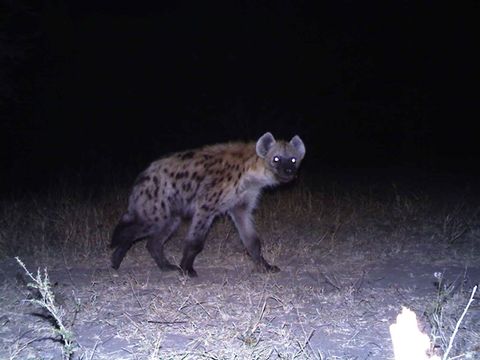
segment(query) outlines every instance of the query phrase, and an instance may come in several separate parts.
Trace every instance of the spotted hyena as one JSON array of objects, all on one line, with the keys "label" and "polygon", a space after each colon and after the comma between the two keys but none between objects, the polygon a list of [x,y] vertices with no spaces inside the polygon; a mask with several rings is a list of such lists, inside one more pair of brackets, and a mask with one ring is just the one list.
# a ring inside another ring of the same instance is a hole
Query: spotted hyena
[{"label": "spotted hyena", "polygon": [[191,222],[186,240],[180,265],[180,269],[191,277],[197,275],[193,267],[194,259],[203,249],[207,232],[216,216],[227,213],[234,222],[243,244],[260,271],[279,272],[278,267],[269,264],[261,255],[261,243],[253,225],[252,215],[262,188],[288,182],[294,178],[305,153],[305,146],[299,136],[295,136],[288,142],[275,140],[272,134],[267,132],[254,143],[229,143],[203,147],[199,149],[177,153],[153,162],[149,167],[138,176],[129,199],[128,209],[114,230],[111,245],[115,250],[112,257],[112,267],[118,269],[129,248],[138,240],[147,238],[146,247],[161,270],[179,269],[165,258],[164,244],[179,226],[182,218],[191,218]]}]

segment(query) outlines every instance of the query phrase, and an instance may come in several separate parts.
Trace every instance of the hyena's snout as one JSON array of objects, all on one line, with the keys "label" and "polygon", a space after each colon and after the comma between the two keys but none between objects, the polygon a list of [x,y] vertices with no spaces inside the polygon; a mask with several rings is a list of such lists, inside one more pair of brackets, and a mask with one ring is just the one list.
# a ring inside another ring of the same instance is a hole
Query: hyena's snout
[{"label": "hyena's snout", "polygon": [[291,181],[296,177],[297,173],[298,167],[296,163],[296,160],[292,158],[288,159],[289,158],[280,158],[277,162],[276,171],[278,179],[282,182],[287,182]]}]

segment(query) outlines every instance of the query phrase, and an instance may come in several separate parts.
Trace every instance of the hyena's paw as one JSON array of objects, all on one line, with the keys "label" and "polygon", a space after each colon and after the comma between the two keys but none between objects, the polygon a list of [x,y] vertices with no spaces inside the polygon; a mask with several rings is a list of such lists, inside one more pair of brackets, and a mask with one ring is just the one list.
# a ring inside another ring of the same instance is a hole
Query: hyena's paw
[{"label": "hyena's paw", "polygon": [[176,268],[179,269],[181,274],[188,277],[193,278],[198,277],[198,275],[196,271],[192,268],[184,269],[180,267],[181,268]]},{"label": "hyena's paw", "polygon": [[258,272],[265,273],[275,273],[280,272],[280,268],[274,265],[271,265],[263,259],[262,259],[261,263],[257,264],[257,266],[256,267]]},{"label": "hyena's paw", "polygon": [[163,263],[160,265],[158,265],[161,271],[169,272],[172,271],[178,271],[180,268],[177,266],[168,262],[167,263]]},{"label": "hyena's paw", "polygon": [[267,272],[273,273],[277,273],[281,271],[282,270],[278,267],[274,265],[269,265],[268,269],[267,267]]}]

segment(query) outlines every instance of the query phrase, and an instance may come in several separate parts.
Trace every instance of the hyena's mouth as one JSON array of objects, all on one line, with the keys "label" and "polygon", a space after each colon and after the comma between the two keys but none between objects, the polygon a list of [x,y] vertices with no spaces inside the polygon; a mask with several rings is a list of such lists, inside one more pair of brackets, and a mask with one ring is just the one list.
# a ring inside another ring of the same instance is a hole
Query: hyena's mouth
[{"label": "hyena's mouth", "polygon": [[295,179],[296,175],[297,174],[286,175],[288,174],[277,174],[277,176],[276,176],[279,182],[283,183],[287,183]]}]

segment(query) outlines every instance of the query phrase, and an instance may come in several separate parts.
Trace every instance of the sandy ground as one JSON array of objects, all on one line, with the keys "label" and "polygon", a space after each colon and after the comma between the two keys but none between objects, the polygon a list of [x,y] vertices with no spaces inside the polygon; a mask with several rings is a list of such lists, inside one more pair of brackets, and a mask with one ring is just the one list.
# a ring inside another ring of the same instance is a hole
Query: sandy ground
[{"label": "sandy ground", "polygon": [[[273,359],[277,358],[340,359],[394,359],[388,329],[403,304],[418,313],[426,333],[430,334],[430,326],[423,315],[430,310],[439,295],[434,273],[442,271],[445,283],[456,283],[453,291],[459,294],[461,287],[466,289],[480,280],[480,267],[452,262],[432,255],[432,248],[401,250],[394,256],[365,253],[360,249],[354,253],[341,254],[333,249],[326,255],[319,250],[305,253],[305,257],[282,255],[272,260],[283,269],[279,274],[260,274],[254,272],[249,260],[238,243],[229,252],[218,246],[208,246],[196,261],[199,278],[186,278],[174,272],[162,273],[154,265],[141,244],[129,254],[118,272],[110,268],[108,258],[93,259],[90,264],[81,263],[57,264],[47,269],[58,304],[66,310],[67,324],[72,327],[78,347],[73,357],[92,359],[216,358],[221,359]],[[0,264],[2,290],[0,328],[1,341],[0,358],[28,358],[57,359],[61,357],[61,343],[56,338],[48,317],[38,306],[24,301],[32,296],[25,285],[28,280],[15,260],[7,259]],[[466,323],[474,334],[479,331],[480,313],[478,303],[469,313]],[[468,342],[460,344],[456,354],[470,354],[468,358],[480,358],[479,347]],[[33,271],[40,265],[29,259],[26,266]],[[459,297],[460,305],[466,299]]]},{"label": "sandy ground", "polygon": [[[58,308],[63,308],[65,325],[73,331],[76,347],[72,359],[394,359],[389,328],[404,305],[417,313],[421,328],[433,342],[433,353],[442,354],[475,284],[480,282],[480,231],[477,205],[462,213],[447,205],[445,211],[414,196],[405,198],[391,196],[388,202],[371,195],[360,197],[330,192],[301,195],[304,206],[292,209],[287,215],[275,210],[290,199],[296,204],[296,194],[267,195],[264,204],[256,214],[267,260],[281,268],[281,272],[274,274],[256,273],[229,221],[221,220],[214,225],[204,250],[194,264],[199,276],[193,280],[175,272],[161,273],[147,253],[144,242],[134,245],[117,272],[110,267],[110,251],[105,249],[111,224],[105,230],[104,249],[71,257],[66,249],[21,258],[32,273],[46,266]],[[29,278],[12,256],[0,260],[0,359],[59,359],[62,355],[62,343],[51,317],[37,305],[28,301],[38,296],[28,288]],[[480,359],[480,309],[478,293],[458,331],[449,359]],[[168,243],[167,252],[177,264],[181,253],[182,231]],[[94,208],[98,217],[100,205],[86,204],[82,208],[88,214]],[[73,213],[75,220],[82,218]]]}]

